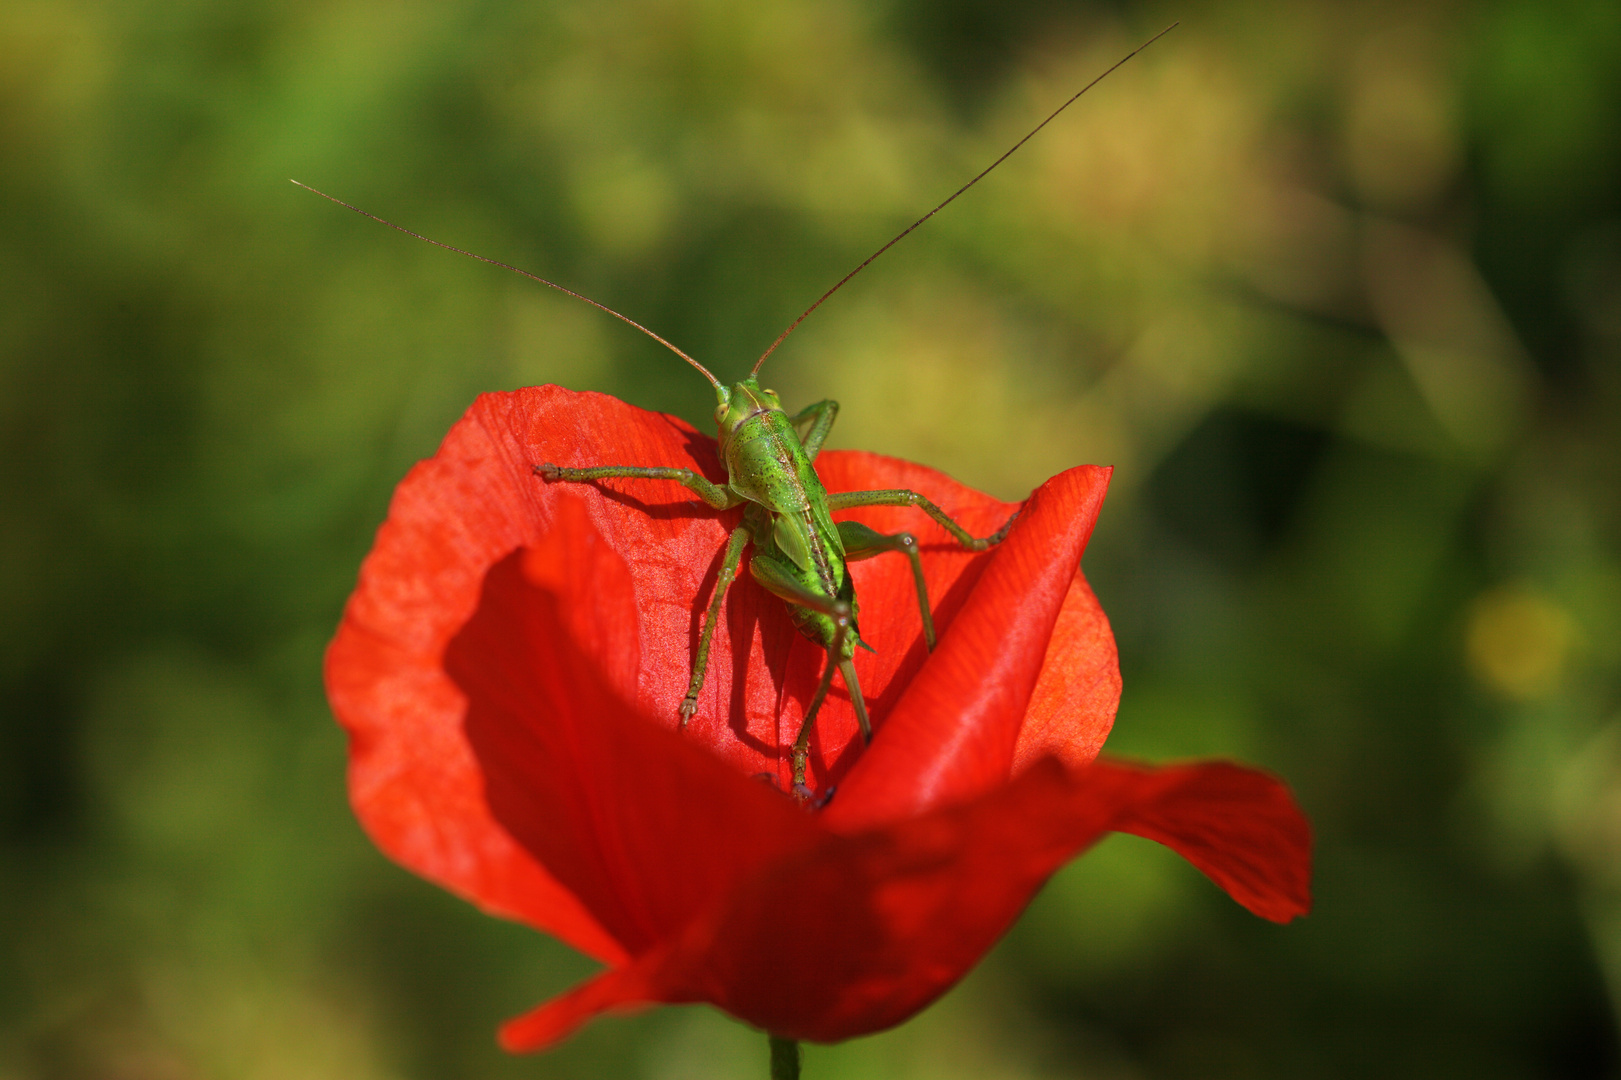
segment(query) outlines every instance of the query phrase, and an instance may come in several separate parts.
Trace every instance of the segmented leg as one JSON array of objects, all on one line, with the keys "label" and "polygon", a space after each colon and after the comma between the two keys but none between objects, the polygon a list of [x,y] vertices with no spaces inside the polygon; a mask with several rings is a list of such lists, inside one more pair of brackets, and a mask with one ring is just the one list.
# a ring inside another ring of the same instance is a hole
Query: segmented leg
[{"label": "segmented leg", "polygon": [[[872,729],[863,694],[851,659],[847,657],[838,661],[838,667],[847,687],[858,722],[858,727],[866,744],[870,744],[872,737]],[[834,654],[830,653],[830,661]]]},{"label": "segmented leg", "polygon": [[882,490],[830,493],[827,500],[830,511],[869,506],[914,506],[922,510],[948,531],[964,547],[972,551],[983,551],[1003,540],[1018,516],[1016,511],[994,534],[984,538],[976,538],[925,496],[907,489]]},{"label": "segmented leg", "polygon": [[917,542],[911,533],[881,534],[859,522],[845,521],[837,524],[847,562],[864,560],[889,552],[900,552],[906,555],[911,563],[927,649],[932,652],[936,644],[936,634]]},{"label": "segmented leg", "polygon": [[[601,466],[581,468],[564,467],[547,462],[533,466],[534,473],[548,482],[590,482],[603,479],[624,478],[672,480],[691,490],[713,509],[722,510],[734,507],[745,501],[728,487],[717,485],[688,468],[672,467]],[[679,706],[680,726],[684,728],[696,710],[696,700],[704,682],[712,637],[726,591],[734,579],[749,532],[745,525],[731,532],[717,585],[701,629],[699,644],[687,693]]]},{"label": "segmented leg", "polygon": [[[835,665],[835,650],[842,651],[848,624],[840,622],[838,635],[829,650],[827,663],[794,743],[791,756],[793,795],[803,803],[815,798],[806,783],[810,739],[819,710],[829,690]],[[864,701],[852,662],[847,658],[837,660],[837,666],[845,680],[865,741],[870,742],[870,722],[866,712]]]},{"label": "segmented leg", "polygon": [[[926,646],[932,652],[937,639],[917,542],[911,533],[881,534],[858,522],[846,521],[837,523],[847,562],[863,560],[891,551],[903,552],[910,560],[920,609]],[[877,505],[918,506],[948,530],[963,546],[973,551],[983,551],[1003,540],[1017,517],[1017,512],[994,533],[985,538],[975,538],[926,497],[910,490],[897,489],[860,492],[831,493],[828,500],[831,510]]]},{"label": "segmented leg", "polygon": [[796,427],[808,420],[813,423],[801,441],[808,458],[814,461],[837,416],[839,405],[836,400],[828,399],[808,406],[788,419]]},{"label": "segmented leg", "polygon": [[830,686],[835,666],[844,678],[864,741],[870,743],[872,735],[870,719],[853,664],[846,655],[848,638],[853,622],[851,605],[842,600],[830,598],[806,589],[779,563],[768,556],[758,555],[750,563],[751,575],[768,591],[788,602],[824,614],[835,622],[835,638],[828,648],[828,660],[794,744],[792,759],[795,788],[803,788],[809,742],[816,718]]},{"label": "segmented leg", "polygon": [[796,798],[803,802],[813,796],[806,783],[809,743],[815,720],[821,706],[830,688],[835,666],[830,652],[817,688],[814,693],[791,752],[792,775],[792,791]]},{"label": "segmented leg", "polygon": [[680,725],[683,729],[697,710],[697,698],[704,683],[711,644],[727,590],[735,578],[742,554],[750,534],[747,526],[739,525],[730,535],[713,595],[707,610],[699,641],[687,692],[679,707]]},{"label": "segmented leg", "polygon": [[730,509],[745,501],[728,487],[717,485],[688,468],[660,467],[604,466],[581,468],[562,467],[548,462],[533,466],[533,471],[547,481],[585,482],[613,478],[631,478],[673,480],[692,491],[711,507],[718,510]]}]

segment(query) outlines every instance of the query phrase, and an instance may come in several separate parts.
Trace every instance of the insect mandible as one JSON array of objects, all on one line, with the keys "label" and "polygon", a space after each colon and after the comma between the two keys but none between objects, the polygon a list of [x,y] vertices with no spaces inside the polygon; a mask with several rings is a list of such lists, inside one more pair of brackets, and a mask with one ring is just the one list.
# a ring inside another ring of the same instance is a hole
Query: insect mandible
[{"label": "insect mandible", "polygon": [[295,184],[380,223],[440,247],[507,269],[597,307],[665,346],[700,372],[714,387],[720,455],[729,476],[719,485],[690,469],[613,464],[569,468],[548,462],[533,465],[533,472],[545,483],[633,479],[673,481],[687,488],[717,512],[744,506],[742,522],[730,533],[700,633],[687,691],[678,708],[681,728],[692,718],[704,683],[714,631],[747,545],[753,544],[749,573],[761,587],[783,600],[797,629],[826,651],[827,659],[790,754],[794,793],[802,802],[813,799],[806,782],[810,739],[836,670],[843,677],[864,741],[872,740],[871,722],[852,660],[856,646],[864,647],[857,621],[859,606],[847,564],[891,552],[910,559],[926,647],[932,652],[936,636],[917,540],[909,531],[884,535],[856,521],[833,522],[833,511],[870,506],[903,506],[920,508],[969,551],[984,551],[1005,538],[1017,515],[987,537],[975,537],[921,493],[903,489],[827,493],[813,463],[837,416],[838,403],[827,399],[788,415],[775,392],[760,386],[758,373],[765,360],[818,307],[877,258],[982,179],[1091,88],[1176,26],[1174,22],[1092,80],[982,171],[850,271],[784,330],[756,361],[746,378],[728,387],[695,359],[643,325],[588,297],[522,269],[425,237],[295,180]]}]

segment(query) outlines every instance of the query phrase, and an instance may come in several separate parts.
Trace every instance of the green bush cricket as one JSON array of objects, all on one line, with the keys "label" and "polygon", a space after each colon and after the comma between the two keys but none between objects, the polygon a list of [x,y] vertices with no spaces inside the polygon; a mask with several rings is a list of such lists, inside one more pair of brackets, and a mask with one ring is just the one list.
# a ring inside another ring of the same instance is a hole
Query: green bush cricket
[{"label": "green bush cricket", "polygon": [[1088,83],[982,171],[849,272],[786,328],[758,359],[745,379],[727,387],[698,361],[651,330],[596,301],[522,269],[425,237],[298,182],[294,183],[373,220],[434,245],[507,269],[597,307],[665,346],[701,373],[716,390],[720,455],[729,476],[719,485],[690,469],[611,464],[568,468],[547,462],[532,466],[543,482],[589,483],[607,479],[674,480],[718,512],[744,506],[742,522],[731,531],[700,632],[687,691],[678,708],[682,729],[696,712],[714,633],[728,589],[736,577],[746,544],[753,544],[749,573],[761,587],[783,600],[798,631],[827,651],[827,660],[791,751],[793,794],[803,801],[813,800],[805,778],[815,720],[837,669],[846,685],[864,740],[871,741],[871,724],[852,659],[861,640],[857,620],[859,607],[847,563],[898,552],[910,559],[926,646],[933,651],[936,635],[918,545],[911,533],[882,534],[856,521],[833,522],[833,511],[870,506],[911,506],[923,510],[968,551],[983,551],[1004,540],[1017,515],[987,537],[974,537],[934,503],[915,491],[900,489],[828,493],[817,476],[813,463],[837,416],[838,402],[826,399],[789,416],[774,391],[760,387],[758,373],[765,360],[819,306],[878,257],[982,179],[1092,87],[1176,26],[1174,22]]}]

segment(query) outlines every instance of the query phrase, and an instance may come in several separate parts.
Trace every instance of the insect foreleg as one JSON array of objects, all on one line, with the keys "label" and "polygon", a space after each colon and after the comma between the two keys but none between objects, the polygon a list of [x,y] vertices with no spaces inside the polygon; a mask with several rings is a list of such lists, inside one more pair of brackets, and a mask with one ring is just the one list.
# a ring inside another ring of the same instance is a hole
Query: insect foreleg
[{"label": "insect foreleg", "polygon": [[687,692],[679,708],[683,729],[697,710],[697,698],[704,682],[712,639],[728,588],[735,579],[737,568],[740,563],[743,549],[751,534],[747,525],[739,525],[730,535],[714,590],[701,632]]},{"label": "insect foreleg", "polygon": [[837,401],[829,399],[808,406],[788,419],[795,428],[807,421],[811,421],[811,426],[801,441],[808,458],[813,461],[833,424],[840,408]]},{"label": "insect foreleg", "polygon": [[717,485],[688,468],[616,466],[603,466],[583,468],[562,467],[549,462],[533,466],[533,471],[547,481],[586,482],[611,478],[633,478],[673,480],[688,488],[714,509],[722,510],[734,507],[744,500],[728,487]]},{"label": "insect foreleg", "polygon": [[859,522],[845,521],[837,524],[847,562],[864,560],[889,552],[901,552],[908,556],[912,566],[915,588],[921,613],[924,637],[927,649],[932,652],[936,644],[936,634],[917,542],[913,535],[905,532],[891,535],[881,534]]},{"label": "insect foreleg", "polygon": [[833,511],[866,506],[914,506],[920,508],[949,532],[963,547],[976,552],[988,549],[1004,539],[1017,517],[1017,511],[996,532],[985,538],[976,538],[930,500],[917,492],[905,489],[829,493],[827,506]]}]

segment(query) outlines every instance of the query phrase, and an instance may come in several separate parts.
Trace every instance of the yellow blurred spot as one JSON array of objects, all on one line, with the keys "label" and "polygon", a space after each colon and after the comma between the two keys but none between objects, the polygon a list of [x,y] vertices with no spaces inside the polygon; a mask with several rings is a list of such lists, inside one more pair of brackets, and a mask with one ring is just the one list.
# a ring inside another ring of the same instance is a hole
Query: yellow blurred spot
[{"label": "yellow blurred spot", "polygon": [[622,254],[643,253],[654,247],[667,233],[674,207],[675,193],[669,177],[659,168],[628,154],[604,154],[576,163],[573,196],[583,224],[589,230],[593,250],[610,250]]},{"label": "yellow blurred spot", "polygon": [[1446,50],[1420,27],[1408,27],[1371,35],[1354,56],[1348,93],[1344,152],[1350,176],[1365,201],[1384,209],[1401,210],[1427,206],[1444,193],[1461,164],[1462,149],[1452,79],[1445,66]]},{"label": "yellow blurred spot", "polygon": [[1471,670],[1480,681],[1507,697],[1521,700],[1547,695],[1559,687],[1576,635],[1575,623],[1566,611],[1546,597],[1522,588],[1503,588],[1489,592],[1475,601],[1468,626],[1467,649]]}]

